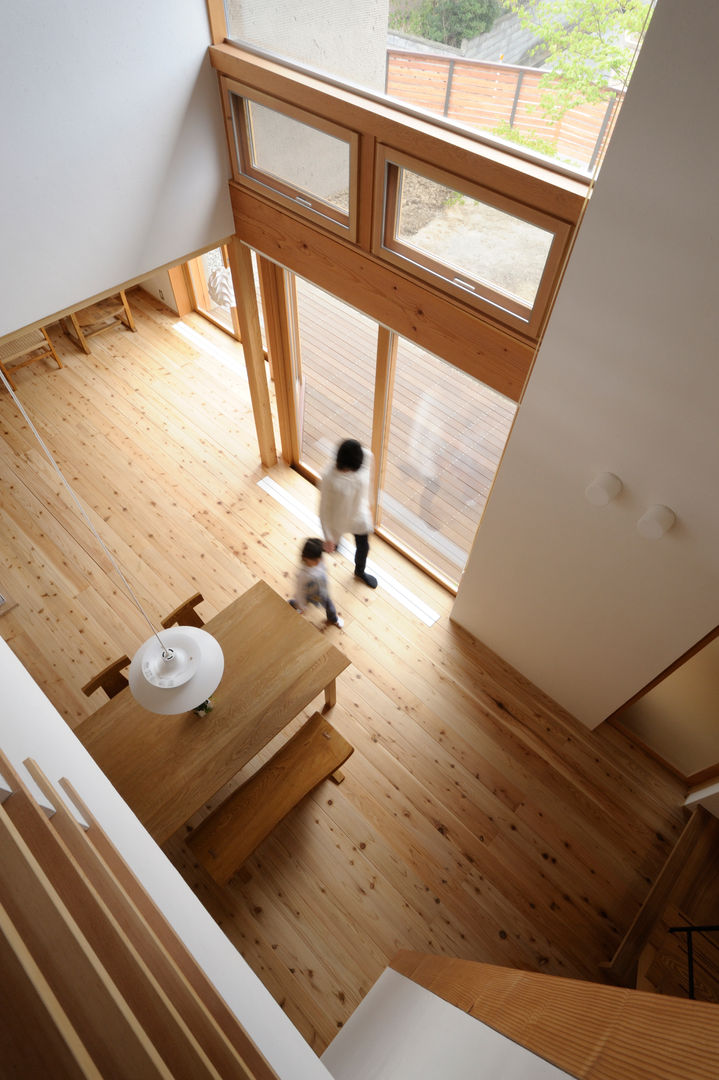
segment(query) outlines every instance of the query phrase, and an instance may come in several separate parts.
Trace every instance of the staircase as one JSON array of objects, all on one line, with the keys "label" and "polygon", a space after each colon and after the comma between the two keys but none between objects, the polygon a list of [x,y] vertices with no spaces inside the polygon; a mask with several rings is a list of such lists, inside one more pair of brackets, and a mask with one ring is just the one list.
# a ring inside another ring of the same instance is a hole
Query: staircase
[{"label": "staircase", "polygon": [[62,790],[76,810],[72,812],[63,795],[29,758],[24,764],[51,810],[47,811],[35,798],[7,757],[0,753],[0,770],[4,783],[0,797],[0,1049],[0,1075],[25,1080],[46,1076],[65,1080],[278,1080],[271,1068],[70,784],[61,780]]},{"label": "staircase", "polygon": [[[719,925],[719,819],[698,805],[692,812],[673,849],[611,960],[601,966],[606,981],[621,986],[629,986],[656,993],[682,997],[690,996],[688,948],[688,934],[672,933],[671,927]],[[719,1003],[719,933],[692,933],[694,980],[694,998]]]}]

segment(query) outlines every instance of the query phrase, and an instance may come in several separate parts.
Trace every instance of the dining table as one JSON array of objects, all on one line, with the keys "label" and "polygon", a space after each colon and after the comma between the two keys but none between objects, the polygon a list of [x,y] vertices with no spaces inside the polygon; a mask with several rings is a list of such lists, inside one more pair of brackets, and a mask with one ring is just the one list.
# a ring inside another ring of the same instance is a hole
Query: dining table
[{"label": "dining table", "polygon": [[208,621],[203,629],[217,639],[224,653],[224,674],[212,697],[212,710],[201,717],[192,712],[170,716],[151,713],[138,704],[126,687],[78,725],[74,732],[156,842],[164,843],[291,722],[323,692],[327,708],[336,702],[336,679],[350,662],[328,637],[289,605],[269,584],[260,580]]}]

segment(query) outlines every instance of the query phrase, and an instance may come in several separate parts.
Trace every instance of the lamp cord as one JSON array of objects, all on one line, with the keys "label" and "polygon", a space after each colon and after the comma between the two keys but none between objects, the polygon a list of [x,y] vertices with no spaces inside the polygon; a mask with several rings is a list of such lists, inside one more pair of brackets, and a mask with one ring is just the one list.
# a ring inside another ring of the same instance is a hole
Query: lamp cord
[{"label": "lamp cord", "polygon": [[84,520],[112,564],[122,582],[126,592],[145,620],[163,649],[163,653],[167,652],[162,641],[132,588],[126,578],[115,557],[109,550],[99,534],[77,496],[67,481],[61,470],[5,376],[4,372],[0,368],[0,379],[28,425]]}]

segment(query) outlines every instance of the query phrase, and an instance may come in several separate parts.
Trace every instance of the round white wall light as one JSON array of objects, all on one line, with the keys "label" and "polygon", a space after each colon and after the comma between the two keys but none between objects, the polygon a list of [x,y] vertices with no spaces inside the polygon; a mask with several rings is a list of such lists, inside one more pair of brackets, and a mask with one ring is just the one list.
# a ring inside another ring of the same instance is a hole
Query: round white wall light
[{"label": "round white wall light", "polygon": [[615,474],[608,472],[600,473],[585,489],[585,496],[588,501],[594,505],[598,506],[602,506],[606,505],[619,495],[623,488],[622,482]]},{"label": "round white wall light", "polygon": [[654,505],[647,510],[637,523],[637,530],[642,537],[652,540],[659,539],[672,528],[676,520],[674,512],[668,507],[661,505]]}]

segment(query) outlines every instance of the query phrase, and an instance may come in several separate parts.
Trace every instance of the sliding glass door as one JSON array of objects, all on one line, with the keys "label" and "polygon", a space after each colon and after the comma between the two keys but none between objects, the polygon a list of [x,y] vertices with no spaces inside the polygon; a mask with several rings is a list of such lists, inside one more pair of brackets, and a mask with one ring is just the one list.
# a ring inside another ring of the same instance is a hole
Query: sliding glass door
[{"label": "sliding glass door", "polygon": [[386,330],[371,319],[304,280],[295,277],[291,296],[291,355],[296,455],[295,465],[312,477],[320,476],[342,439],[355,438],[374,451],[376,467],[376,532],[388,539],[450,588],[455,589],[467,558],[515,413],[516,404],[418,346]]},{"label": "sliding glass door", "polygon": [[413,554],[455,588],[463,569],[514,417],[516,405],[468,375],[401,337],[394,353],[393,389],[383,453],[382,483],[379,491],[377,521],[383,533]]}]

